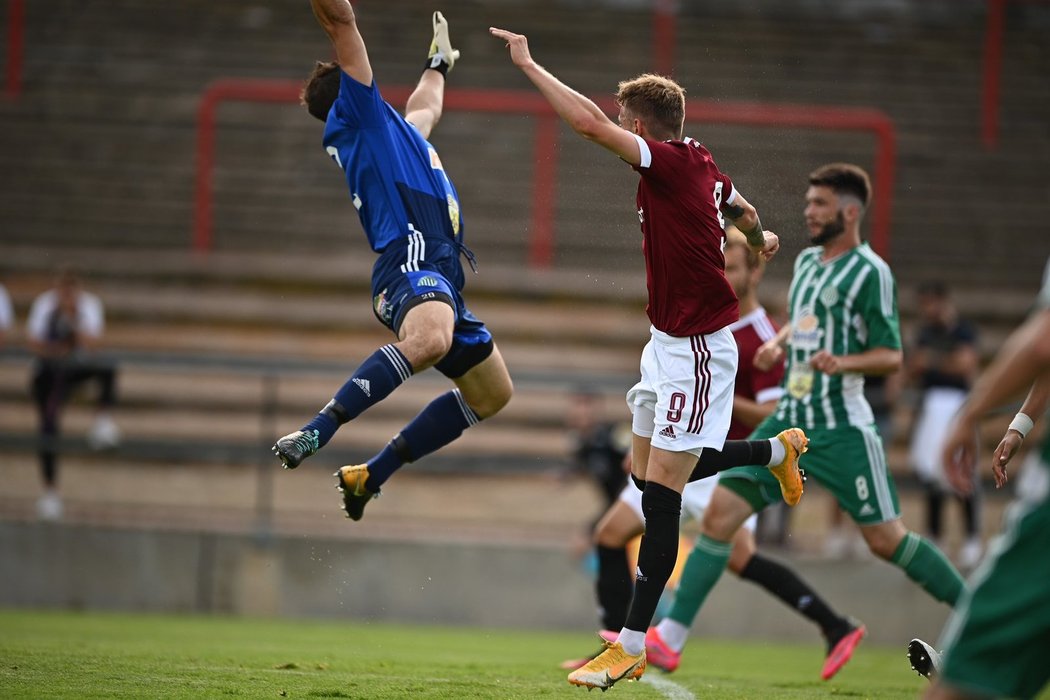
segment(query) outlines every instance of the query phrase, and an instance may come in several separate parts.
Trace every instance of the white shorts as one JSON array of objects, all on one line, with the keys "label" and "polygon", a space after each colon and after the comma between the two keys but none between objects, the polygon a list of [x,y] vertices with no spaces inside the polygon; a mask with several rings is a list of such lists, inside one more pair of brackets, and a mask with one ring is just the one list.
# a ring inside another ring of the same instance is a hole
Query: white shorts
[{"label": "white shorts", "polygon": [[918,476],[925,482],[938,485],[946,490],[950,488],[941,459],[941,453],[947,431],[956,414],[966,400],[967,392],[961,389],[946,387],[937,387],[926,390],[923,399],[918,421],[914,429],[909,452],[909,458]]},{"label": "white shorts", "polygon": [[[718,482],[717,478],[711,477],[686,484],[682,497],[681,523],[685,524],[691,521],[700,522],[706,509],[710,502]],[[618,500],[631,508],[640,521],[644,522],[644,517],[642,509],[642,491],[637,488],[633,482],[629,482],[620,493]],[[753,532],[757,522],[757,514],[752,514],[744,523],[743,527]]]},{"label": "white shorts", "polygon": [[706,335],[674,338],[651,327],[652,337],[643,350],[640,366],[641,380],[627,393],[627,402],[633,416],[632,430],[637,436],[649,438],[652,446],[672,452],[689,452],[698,456],[704,447],[722,450],[730,425],[738,358],[737,346],[731,331],[726,328]]}]

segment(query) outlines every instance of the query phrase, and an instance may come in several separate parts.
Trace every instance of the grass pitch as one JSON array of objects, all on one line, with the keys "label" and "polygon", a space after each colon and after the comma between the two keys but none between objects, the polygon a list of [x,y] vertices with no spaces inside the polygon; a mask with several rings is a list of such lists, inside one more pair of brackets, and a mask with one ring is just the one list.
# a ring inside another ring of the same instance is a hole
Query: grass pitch
[{"label": "grass pitch", "polygon": [[[0,698],[94,698],[348,698],[364,700],[417,698],[438,699],[483,698],[597,698],[568,684],[557,664],[566,658],[582,655],[598,647],[596,638],[582,633],[522,631],[203,617],[20,611],[0,611]],[[909,670],[903,648],[880,648],[865,644],[835,680],[825,683],[818,678],[824,653],[817,645],[731,642],[694,638],[678,671],[667,676],[651,669],[646,675],[656,682],[620,683],[602,699],[759,699],[833,697],[870,698],[916,698],[927,683]]]}]

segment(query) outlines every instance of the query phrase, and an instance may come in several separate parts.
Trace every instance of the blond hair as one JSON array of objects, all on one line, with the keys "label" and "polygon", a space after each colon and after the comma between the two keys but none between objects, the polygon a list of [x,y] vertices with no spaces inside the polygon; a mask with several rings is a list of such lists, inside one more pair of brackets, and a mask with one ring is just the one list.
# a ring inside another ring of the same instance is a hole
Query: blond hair
[{"label": "blond hair", "polygon": [[681,138],[684,123],[685,109],[685,90],[676,81],[656,74],[646,73],[630,80],[620,82],[616,96],[616,102],[634,117],[642,121],[654,135]]}]

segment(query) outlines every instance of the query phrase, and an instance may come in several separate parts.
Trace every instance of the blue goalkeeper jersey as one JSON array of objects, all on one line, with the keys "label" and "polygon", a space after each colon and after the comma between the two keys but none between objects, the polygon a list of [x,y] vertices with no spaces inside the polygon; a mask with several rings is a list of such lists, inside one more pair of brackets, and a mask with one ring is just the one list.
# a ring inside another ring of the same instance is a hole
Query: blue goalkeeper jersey
[{"label": "blue goalkeeper jersey", "polygon": [[399,113],[384,101],[376,84],[364,86],[340,70],[341,84],[339,94],[327,118],[323,140],[324,149],[344,171],[352,200],[372,249],[380,253],[391,243],[417,232],[426,237],[448,238],[461,245],[463,228],[458,195],[433,146]]}]

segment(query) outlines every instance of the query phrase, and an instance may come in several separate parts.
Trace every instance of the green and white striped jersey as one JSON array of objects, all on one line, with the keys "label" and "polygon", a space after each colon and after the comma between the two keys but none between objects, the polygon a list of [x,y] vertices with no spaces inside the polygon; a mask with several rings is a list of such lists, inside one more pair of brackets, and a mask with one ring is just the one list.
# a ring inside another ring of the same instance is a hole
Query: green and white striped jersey
[{"label": "green and white striped jersey", "polygon": [[[1044,275],[1042,288],[1038,297],[1036,304],[1038,309],[1045,311],[1050,310],[1050,260],[1048,260]],[[1044,437],[1041,454],[1041,460],[1044,465],[1050,466],[1050,431],[1048,431]],[[1044,416],[1044,420],[1050,420],[1050,411]]]},{"label": "green and white striped jersey", "polygon": [[833,429],[838,427],[870,425],[873,421],[872,411],[863,394],[864,378],[862,374],[852,373],[829,375],[813,370],[809,364],[810,358],[822,348],[837,356],[859,353],[876,347],[901,348],[901,343],[895,281],[888,265],[865,243],[829,261],[821,262],[822,248],[818,246],[804,249],[796,260],[789,295],[791,334],[787,352],[784,384],[785,392],[776,409],[777,418],[802,427]]}]

